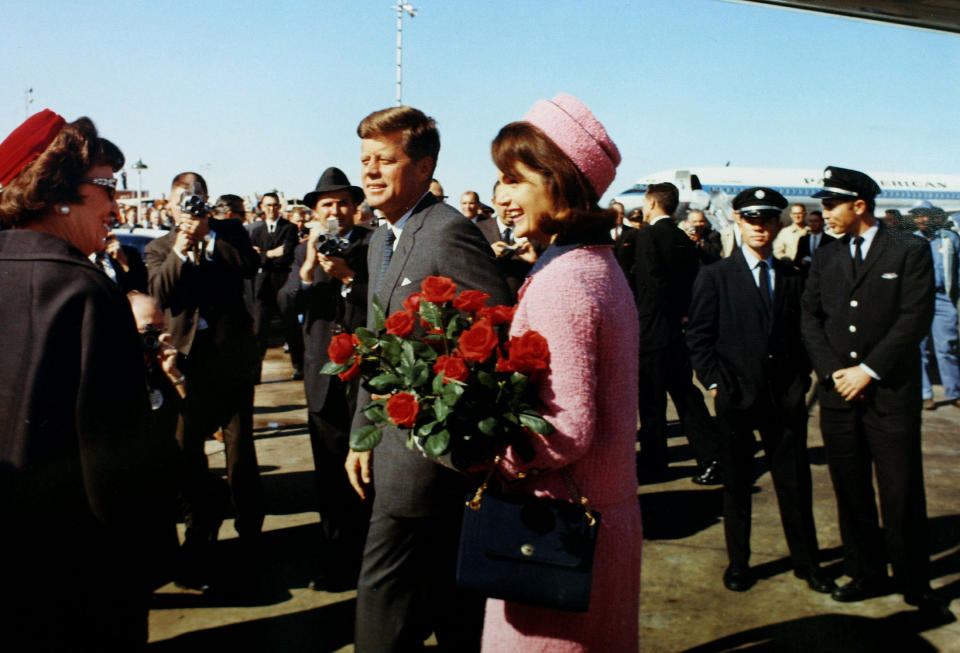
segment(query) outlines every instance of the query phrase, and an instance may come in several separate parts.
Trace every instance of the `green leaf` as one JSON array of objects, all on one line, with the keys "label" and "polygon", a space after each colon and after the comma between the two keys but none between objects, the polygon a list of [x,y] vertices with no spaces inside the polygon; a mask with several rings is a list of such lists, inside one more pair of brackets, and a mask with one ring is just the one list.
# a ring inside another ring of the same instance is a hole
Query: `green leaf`
[{"label": "green leaf", "polygon": [[331,375],[338,374],[345,371],[351,367],[353,359],[353,356],[347,363],[339,364],[329,361],[320,369],[320,374]]},{"label": "green leaf", "polygon": [[424,437],[428,436],[436,426],[439,423],[436,421],[431,421],[417,428],[415,432],[417,436]]},{"label": "green leaf", "polygon": [[382,438],[382,431],[377,425],[367,425],[351,433],[350,438],[350,448],[355,451],[370,451],[376,447],[380,442]]},{"label": "green leaf", "polygon": [[388,422],[388,416],[385,407],[385,401],[378,401],[368,404],[363,410],[364,415],[371,421],[377,424],[382,424]]},{"label": "green leaf", "polygon": [[358,327],[354,333],[364,346],[371,348],[375,347],[378,341],[376,335],[371,331],[365,327]]},{"label": "green leaf", "polygon": [[449,416],[453,409],[439,397],[434,400],[433,409],[434,413],[438,421],[444,421]]},{"label": "green leaf", "polygon": [[422,341],[415,341],[411,343],[417,358],[429,362],[433,362],[438,358],[438,354],[434,348]]},{"label": "green leaf", "polygon": [[430,374],[430,370],[425,362],[418,360],[414,365],[410,385],[416,387],[418,387],[426,383]]},{"label": "green leaf", "polygon": [[369,385],[378,390],[388,390],[392,388],[390,387],[401,383],[401,378],[391,373],[383,373],[370,379]]},{"label": "green leaf", "polygon": [[428,322],[433,328],[439,328],[441,325],[441,320],[442,318],[440,308],[435,304],[421,299],[420,306],[420,313],[424,320]]},{"label": "green leaf", "polygon": [[489,388],[497,388],[497,380],[494,374],[484,371],[479,371],[477,375],[478,381],[483,385]]},{"label": "green leaf", "polygon": [[462,385],[455,383],[449,383],[444,387],[442,395],[444,404],[452,407],[456,404],[465,391]]},{"label": "green leaf", "polygon": [[495,435],[495,431],[498,421],[496,417],[489,417],[479,421],[477,425],[480,431],[484,434],[491,437]]},{"label": "green leaf", "polygon": [[521,392],[527,384],[528,380],[527,376],[521,373],[517,372],[513,372],[510,377],[510,383],[513,385],[517,392]]},{"label": "green leaf", "polygon": [[428,436],[423,444],[423,447],[427,455],[435,458],[439,457],[445,453],[449,447],[451,437],[449,431],[443,430],[437,433]]},{"label": "green leaf", "polygon": [[460,315],[459,313],[455,313],[450,320],[447,325],[446,330],[446,337],[449,339],[454,339],[459,329]]},{"label": "green leaf", "polygon": [[386,335],[381,340],[381,345],[382,357],[388,362],[393,365],[397,365],[402,353],[402,341],[394,335]]},{"label": "green leaf", "polygon": [[371,304],[374,314],[374,326],[377,331],[381,331],[384,329],[386,317],[380,301],[375,294],[372,299]]},{"label": "green leaf", "polygon": [[412,367],[414,364],[416,359],[412,344],[410,341],[402,341],[401,348],[402,346],[401,361],[402,364],[408,367]]},{"label": "green leaf", "polygon": [[546,435],[554,432],[554,427],[548,422],[538,415],[527,413],[521,413],[519,416],[520,423],[537,434]]},{"label": "green leaf", "polygon": [[438,374],[434,376],[431,386],[434,394],[438,395],[442,393],[444,388],[443,378],[444,378],[442,374]]}]

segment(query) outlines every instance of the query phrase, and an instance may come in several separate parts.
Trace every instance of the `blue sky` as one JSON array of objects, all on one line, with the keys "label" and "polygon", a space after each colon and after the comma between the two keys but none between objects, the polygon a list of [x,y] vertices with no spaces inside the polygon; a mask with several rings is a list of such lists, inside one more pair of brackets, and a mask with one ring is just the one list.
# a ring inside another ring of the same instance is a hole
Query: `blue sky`
[{"label": "blue sky", "polygon": [[[496,174],[488,147],[500,126],[520,118],[534,101],[564,91],[582,98],[606,126],[624,156],[608,197],[630,186],[638,177],[665,168],[700,165],[820,168],[829,163],[847,167],[910,172],[960,173],[960,36],[718,0],[473,0],[414,0],[419,15],[404,20],[404,100],[438,120],[442,143],[437,174],[454,204],[462,191],[475,188],[486,202]],[[371,111],[395,104],[396,17],[389,0],[234,2],[5,0],[0,34],[0,138],[24,119],[24,88],[34,88],[32,111],[48,106],[71,120],[85,114],[133,160],[145,160],[144,188],[163,193],[175,173],[192,168],[206,175],[212,194],[250,194],[278,188],[295,198],[312,189],[325,166],[336,165],[359,182],[358,122]]]}]

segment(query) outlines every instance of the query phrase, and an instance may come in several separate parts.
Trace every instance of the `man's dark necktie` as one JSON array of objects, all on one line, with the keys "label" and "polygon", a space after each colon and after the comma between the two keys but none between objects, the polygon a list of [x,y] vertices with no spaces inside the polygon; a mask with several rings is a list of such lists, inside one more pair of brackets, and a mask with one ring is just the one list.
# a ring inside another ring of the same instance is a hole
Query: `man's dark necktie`
[{"label": "man's dark necktie", "polygon": [[509,245],[513,244],[512,229],[511,227],[506,227],[503,232],[503,241]]},{"label": "man's dark necktie", "polygon": [[864,239],[861,235],[854,238],[855,247],[855,251],[853,259],[853,270],[855,276],[862,265],[863,259],[861,246]]},{"label": "man's dark necktie", "polygon": [[769,273],[766,261],[761,261],[758,263],[759,271],[759,290],[764,308],[768,316],[771,315],[771,290]]},{"label": "man's dark necktie", "polygon": [[[381,302],[384,302],[383,291],[383,286],[388,268],[394,251],[393,245],[396,237],[393,229],[388,227],[385,235],[383,252],[377,288],[377,295]],[[387,310],[385,304],[383,309]]]}]

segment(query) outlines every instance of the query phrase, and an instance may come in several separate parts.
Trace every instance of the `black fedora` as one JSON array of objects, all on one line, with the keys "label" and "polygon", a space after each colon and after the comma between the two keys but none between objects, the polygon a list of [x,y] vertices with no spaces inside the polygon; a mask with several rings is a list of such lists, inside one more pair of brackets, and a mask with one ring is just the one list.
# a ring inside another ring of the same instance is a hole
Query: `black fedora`
[{"label": "black fedora", "polygon": [[303,203],[309,208],[313,210],[317,201],[321,194],[343,190],[349,190],[353,199],[357,203],[363,202],[364,194],[361,188],[351,185],[346,175],[339,169],[335,167],[329,167],[323,172],[316,185],[315,190],[307,194],[303,199]]}]

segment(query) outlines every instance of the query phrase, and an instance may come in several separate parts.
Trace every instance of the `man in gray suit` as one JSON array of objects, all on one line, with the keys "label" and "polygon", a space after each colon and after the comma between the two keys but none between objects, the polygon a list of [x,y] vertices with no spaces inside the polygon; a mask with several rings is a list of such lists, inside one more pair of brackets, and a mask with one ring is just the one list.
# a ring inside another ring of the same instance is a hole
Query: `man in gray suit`
[{"label": "man in gray suit", "polygon": [[[346,467],[353,487],[365,498],[373,480],[374,502],[358,585],[355,651],[418,651],[432,631],[436,634],[440,650],[463,652],[479,651],[483,614],[483,598],[459,596],[455,589],[455,562],[464,497],[469,485],[467,478],[406,448],[406,435],[398,429],[387,428],[376,452],[349,452]],[[377,297],[388,315],[402,308],[402,301],[419,289],[426,276],[437,275],[450,277],[460,289],[478,289],[490,295],[489,304],[511,304],[511,294],[496,266],[491,249],[476,226],[451,207],[439,201],[428,191],[439,151],[439,134],[433,120],[418,110],[403,106],[376,111],[360,122],[362,185],[369,204],[382,212],[388,221],[373,234],[368,251],[369,298]],[[360,389],[353,429],[370,424],[361,411],[370,401],[369,393]],[[368,327],[373,325],[373,311],[368,311]]]}]

